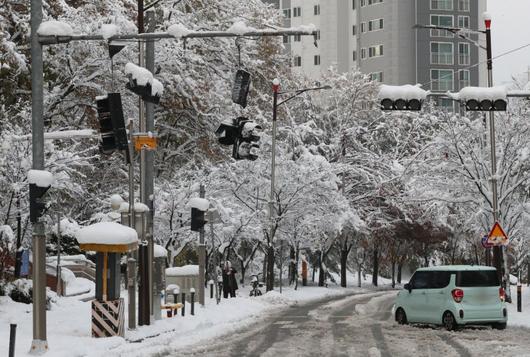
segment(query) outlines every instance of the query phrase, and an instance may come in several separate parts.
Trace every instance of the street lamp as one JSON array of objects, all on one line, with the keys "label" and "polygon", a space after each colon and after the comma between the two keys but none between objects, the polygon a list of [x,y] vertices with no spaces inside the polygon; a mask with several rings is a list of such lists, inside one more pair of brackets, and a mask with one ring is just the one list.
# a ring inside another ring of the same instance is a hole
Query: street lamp
[{"label": "street lamp", "polygon": [[[300,95],[305,92],[319,90],[331,89],[330,85],[315,87],[298,89],[289,91],[280,92],[280,80],[276,78],[272,81],[273,99],[272,147],[271,160],[271,185],[269,207],[269,211],[270,231],[268,243],[268,250],[267,254],[268,256],[266,290],[268,291],[273,290],[274,256],[273,240],[274,228],[273,212],[274,208],[275,176],[276,137],[277,119],[277,108],[281,105]],[[282,101],[278,102],[278,96],[285,94],[292,94]]]},{"label": "street lamp", "polygon": [[[492,64],[491,29],[491,17],[488,13],[484,13],[485,31],[430,25],[414,25],[413,28],[439,29],[448,31],[468,41],[485,50],[487,54],[487,73],[488,87],[493,87]],[[496,154],[495,133],[494,111],[489,110],[489,116],[490,138],[491,174],[492,204],[493,216],[494,224],[499,221],[497,182],[496,172],[497,172]],[[501,246],[493,246],[493,264],[496,268],[499,276],[502,278],[502,267],[504,267],[505,274],[504,279],[504,285],[506,292],[506,301],[511,302],[511,297],[509,287],[509,272],[507,268],[507,261],[505,252]],[[485,47],[463,35],[459,32],[464,32],[481,33],[486,35],[486,47]],[[486,266],[491,264],[490,248],[486,248]]]}]

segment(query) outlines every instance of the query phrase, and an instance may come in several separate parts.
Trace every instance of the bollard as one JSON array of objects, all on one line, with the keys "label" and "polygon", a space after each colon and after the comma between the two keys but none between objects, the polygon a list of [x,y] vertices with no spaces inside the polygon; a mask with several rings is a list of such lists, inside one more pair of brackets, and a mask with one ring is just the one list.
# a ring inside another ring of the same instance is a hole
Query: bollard
[{"label": "bollard", "polygon": [[214,297],[214,284],[213,280],[211,280],[209,281],[210,289],[210,298],[213,299]]},{"label": "bollard", "polygon": [[[173,291],[173,303],[176,304],[178,303],[178,296],[180,291],[179,287],[176,287]],[[178,309],[175,309],[174,312],[174,313],[175,318],[178,314]]]},{"label": "bollard", "polygon": [[195,289],[193,288],[190,289],[191,297],[191,315],[194,315],[194,305],[195,293]]},{"label": "bollard", "polygon": [[9,357],[14,357],[15,355],[15,348],[16,330],[17,324],[11,323],[10,326],[10,331],[9,350]]},{"label": "bollard", "polygon": [[167,316],[168,318],[172,317],[173,310],[169,308],[167,310]]},{"label": "bollard", "polygon": [[522,287],[521,283],[518,283],[517,286],[517,310],[518,312],[522,312]]},{"label": "bollard", "polygon": [[181,315],[184,316],[185,316],[185,294],[186,293],[182,292],[182,298],[181,296],[182,302],[182,306]]}]

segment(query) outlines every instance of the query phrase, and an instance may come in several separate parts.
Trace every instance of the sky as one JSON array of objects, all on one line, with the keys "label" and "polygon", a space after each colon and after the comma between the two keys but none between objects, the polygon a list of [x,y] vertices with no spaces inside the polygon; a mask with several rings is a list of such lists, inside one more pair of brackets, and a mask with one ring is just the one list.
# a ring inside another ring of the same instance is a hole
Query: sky
[{"label": "sky", "polygon": [[[530,43],[530,24],[527,19],[530,14],[530,0],[487,0],[488,11],[492,17],[492,41],[493,57],[516,48]],[[523,49],[494,60],[493,62],[494,84],[501,84],[507,82],[511,82],[512,75],[529,80],[530,78],[530,46]]]}]

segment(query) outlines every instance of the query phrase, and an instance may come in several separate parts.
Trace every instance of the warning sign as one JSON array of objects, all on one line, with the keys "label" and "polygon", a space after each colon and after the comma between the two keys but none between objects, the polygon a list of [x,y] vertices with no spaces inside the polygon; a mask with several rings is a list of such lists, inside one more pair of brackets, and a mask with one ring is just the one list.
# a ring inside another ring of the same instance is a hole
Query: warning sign
[{"label": "warning sign", "polygon": [[135,135],[133,139],[134,139],[134,144],[136,151],[140,151],[143,149],[152,150],[156,149],[157,145],[157,140],[156,136],[148,135]]},{"label": "warning sign", "polygon": [[508,243],[508,237],[498,222],[496,222],[492,228],[488,236],[487,243],[491,244],[494,246],[507,245]]}]

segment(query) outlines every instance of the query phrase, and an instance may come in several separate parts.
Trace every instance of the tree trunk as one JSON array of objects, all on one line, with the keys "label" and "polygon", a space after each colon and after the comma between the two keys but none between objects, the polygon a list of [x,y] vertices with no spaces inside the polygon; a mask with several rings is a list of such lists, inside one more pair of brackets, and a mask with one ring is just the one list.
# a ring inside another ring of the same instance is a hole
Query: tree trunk
[{"label": "tree trunk", "polygon": [[392,273],[391,271],[392,275],[392,288],[395,288],[395,272],[396,264],[394,260],[392,260],[392,268],[391,266]]},{"label": "tree trunk", "polygon": [[378,249],[379,248],[375,247],[373,253],[373,268],[372,283],[374,286],[378,286],[378,278],[379,262],[379,258]]},{"label": "tree trunk", "polygon": [[397,279],[397,283],[400,284],[401,284],[402,276],[402,263],[398,263]]},{"label": "tree trunk", "polygon": [[358,267],[358,287],[360,288],[362,286],[361,271],[361,265],[359,262]]},{"label": "tree trunk", "polygon": [[297,267],[296,263],[297,261],[296,256],[296,252],[294,246],[290,246],[290,253],[289,272],[289,285],[290,285],[295,282],[296,278],[296,271]]},{"label": "tree trunk", "polygon": [[312,279],[313,284],[315,281],[316,270],[316,266],[318,263],[318,258],[316,264],[313,264]]},{"label": "tree trunk", "polygon": [[268,248],[267,259],[267,278],[266,291],[270,291],[274,289],[274,265],[275,261],[274,252],[274,248],[271,244]]},{"label": "tree trunk", "polygon": [[240,283],[243,284],[244,284],[245,273],[246,271],[245,265],[243,261],[240,261],[241,275]]},{"label": "tree trunk", "polygon": [[267,275],[267,262],[268,258],[266,252],[264,254],[263,263],[262,278],[265,283],[266,283]]},{"label": "tree trunk", "polygon": [[324,286],[325,273],[324,273],[322,261],[323,259],[321,251],[319,254],[318,264],[319,266],[319,277],[318,286]]},{"label": "tree trunk", "polygon": [[295,261],[294,272],[294,281],[295,285],[294,289],[297,290],[298,284],[298,271],[299,257],[299,253],[298,242],[297,245],[295,255],[296,263]]},{"label": "tree trunk", "polygon": [[342,246],[341,253],[341,287],[346,287],[347,285],[347,279],[346,275],[347,271],[347,266],[348,250],[343,247]]}]

